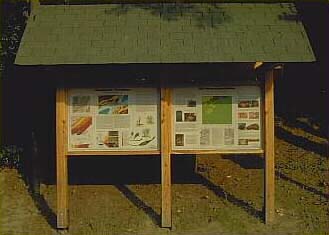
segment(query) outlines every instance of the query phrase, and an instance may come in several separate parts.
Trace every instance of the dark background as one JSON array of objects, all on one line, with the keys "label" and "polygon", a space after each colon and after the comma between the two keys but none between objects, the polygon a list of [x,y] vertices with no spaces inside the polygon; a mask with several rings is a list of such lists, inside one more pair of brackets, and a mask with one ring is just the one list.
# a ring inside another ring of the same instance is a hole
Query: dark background
[{"label": "dark background", "polygon": [[[54,72],[53,68],[35,68],[42,76],[36,77],[32,73],[18,72],[13,63],[26,20],[26,16],[29,9],[25,1],[14,1],[6,0],[2,2],[1,53],[1,119],[1,145],[14,145],[24,148],[24,162],[27,171],[31,171],[33,165],[42,170],[39,174],[47,181],[54,179],[55,169],[55,87],[62,85],[65,79],[56,79],[55,75],[49,76]],[[328,3],[322,2],[313,3],[309,2],[297,2],[297,6],[310,39],[317,61],[313,63],[286,63],[282,75],[275,83],[275,111],[278,118],[292,125],[303,128],[319,136],[328,137],[329,102],[329,44],[329,7]],[[135,76],[139,77],[143,75],[139,67],[133,67],[132,71],[125,79]],[[44,0],[41,4],[63,4],[64,1]],[[101,2],[96,0],[90,1],[71,1],[70,4]],[[176,69],[176,73],[185,73],[187,66]],[[39,158],[35,162],[31,157],[36,151]],[[78,78],[79,74],[71,71],[70,76]],[[301,117],[306,118],[308,122],[300,122]],[[117,2],[123,1],[101,1],[102,3]],[[65,72],[56,70],[59,76]],[[140,85],[146,85],[138,81],[134,81]],[[130,165],[135,167],[136,162]],[[128,3],[137,1],[124,1]],[[151,1],[138,1],[142,3]],[[120,160],[114,164],[120,164]],[[98,72],[102,73],[101,67]],[[116,80],[112,83],[117,85]],[[152,83],[158,81],[148,81]],[[158,159],[155,164],[159,164]]]}]

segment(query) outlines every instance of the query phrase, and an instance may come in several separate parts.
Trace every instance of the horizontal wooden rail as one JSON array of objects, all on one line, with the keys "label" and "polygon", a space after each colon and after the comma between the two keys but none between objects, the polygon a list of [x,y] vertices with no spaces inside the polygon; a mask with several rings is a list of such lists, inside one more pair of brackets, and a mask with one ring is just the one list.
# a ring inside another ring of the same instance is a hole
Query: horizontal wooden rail
[{"label": "horizontal wooden rail", "polygon": [[255,154],[260,155],[264,153],[264,150],[260,149],[251,149],[249,150],[172,150],[171,154],[201,154],[199,155],[206,154]]},{"label": "horizontal wooden rail", "polygon": [[66,154],[70,156],[103,156],[126,155],[160,155],[161,152],[159,150],[145,151],[129,151],[123,150],[125,151],[70,151]]}]

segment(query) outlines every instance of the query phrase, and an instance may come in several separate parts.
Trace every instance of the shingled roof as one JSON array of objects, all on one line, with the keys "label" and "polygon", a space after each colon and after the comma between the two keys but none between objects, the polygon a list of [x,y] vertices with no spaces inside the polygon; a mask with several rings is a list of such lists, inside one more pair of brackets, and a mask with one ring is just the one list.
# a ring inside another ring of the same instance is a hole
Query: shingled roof
[{"label": "shingled roof", "polygon": [[137,63],[185,63],[208,62],[252,62],[256,61],[271,62],[309,62],[315,60],[306,32],[299,18],[294,4],[287,3],[269,4],[220,3],[216,4],[166,4],[119,4],[97,5],[41,5],[28,21],[18,52],[15,63],[19,65],[88,64]]}]

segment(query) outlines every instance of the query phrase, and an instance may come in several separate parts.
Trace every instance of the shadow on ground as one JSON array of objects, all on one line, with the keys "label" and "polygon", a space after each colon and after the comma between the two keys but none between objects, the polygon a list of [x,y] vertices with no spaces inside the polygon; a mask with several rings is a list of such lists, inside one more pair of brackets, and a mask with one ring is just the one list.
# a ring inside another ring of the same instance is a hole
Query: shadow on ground
[{"label": "shadow on ground", "polygon": [[[134,157],[78,157],[69,159],[69,185],[114,185],[133,205],[147,214],[156,225],[160,226],[161,216],[154,209],[138,197],[129,187],[129,185],[140,184],[161,184],[161,160],[159,156],[145,157],[138,156]],[[256,218],[262,218],[262,211],[257,210],[249,203],[224,190],[221,186],[215,185],[211,180],[196,172],[196,156],[183,156],[179,155],[172,158],[172,184],[198,184],[204,186],[211,191],[221,199],[225,200],[242,209]],[[56,228],[56,215],[49,207],[43,196],[38,194],[31,194],[36,206],[52,228]],[[246,156],[231,156],[229,159],[241,165],[241,167],[248,169],[253,168],[259,169],[263,163],[262,159],[259,157],[246,158]]]},{"label": "shadow on ground", "polygon": [[160,226],[161,219],[161,215],[156,212],[155,211],[153,208],[148,205],[142,200],[132,191],[126,186],[124,185],[116,185],[115,187],[122,193],[124,194],[127,199],[131,202],[139,209],[143,210],[145,214],[147,214],[151,219],[157,226]]},{"label": "shadow on ground", "polygon": [[30,196],[31,196],[35,205],[39,211],[41,215],[45,218],[47,222],[50,226],[51,228],[56,229],[56,215],[55,213],[49,206],[43,195],[42,195],[38,193],[34,193],[30,192]]},{"label": "shadow on ground", "polygon": [[254,155],[224,155],[223,158],[231,161],[240,166],[241,168],[246,169],[263,169],[264,167],[264,158]]},{"label": "shadow on ground", "polygon": [[281,127],[277,127],[276,126],[275,133],[278,138],[283,140],[291,144],[301,148],[305,150],[306,151],[310,151],[318,154],[324,157],[328,158],[328,144],[317,143],[310,140],[304,137],[295,135]]},{"label": "shadow on ground", "polygon": [[[297,119],[299,118],[295,117],[289,117],[287,114],[284,118],[285,124],[286,125],[290,127],[298,128],[304,130],[304,131],[316,136],[323,138],[327,138],[325,137],[329,135],[329,131],[328,134],[326,128],[325,130],[326,124],[322,124],[321,121],[313,120],[310,118],[308,118],[308,122],[303,122]],[[318,127],[316,128],[313,127]]]},{"label": "shadow on ground", "polygon": [[329,194],[324,193],[317,189],[313,187],[309,186],[306,185],[278,171],[275,172],[276,177],[277,177],[288,182],[297,186],[303,190],[304,190],[322,197],[328,199],[329,199]]},{"label": "shadow on ground", "polygon": [[238,198],[234,195],[228,192],[227,192],[221,187],[215,184],[205,177],[201,175],[199,175],[201,184],[205,186],[208,189],[212,191],[216,195],[220,198],[225,200],[233,204],[234,205],[239,207],[244,210],[250,215],[255,217],[256,218],[263,219],[263,212],[254,208],[251,204],[243,200]]}]

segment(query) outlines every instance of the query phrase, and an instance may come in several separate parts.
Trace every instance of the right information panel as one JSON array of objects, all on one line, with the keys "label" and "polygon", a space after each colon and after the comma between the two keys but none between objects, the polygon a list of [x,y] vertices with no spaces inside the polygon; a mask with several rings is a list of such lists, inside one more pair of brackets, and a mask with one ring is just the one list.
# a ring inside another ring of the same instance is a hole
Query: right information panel
[{"label": "right information panel", "polygon": [[233,87],[187,88],[179,88],[173,89],[173,98],[172,102],[173,106],[173,124],[174,132],[172,141],[174,150],[221,150],[262,149],[262,136],[261,89],[257,86],[237,86]]}]

